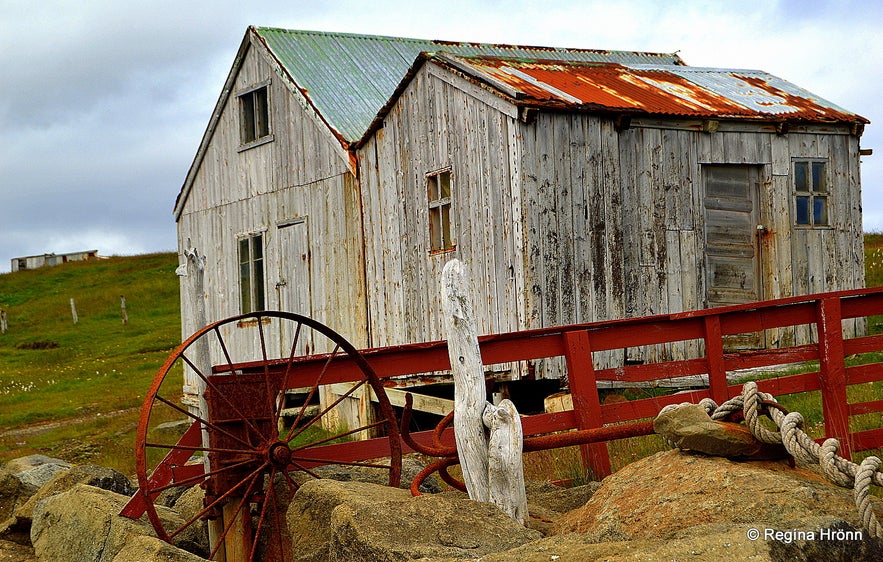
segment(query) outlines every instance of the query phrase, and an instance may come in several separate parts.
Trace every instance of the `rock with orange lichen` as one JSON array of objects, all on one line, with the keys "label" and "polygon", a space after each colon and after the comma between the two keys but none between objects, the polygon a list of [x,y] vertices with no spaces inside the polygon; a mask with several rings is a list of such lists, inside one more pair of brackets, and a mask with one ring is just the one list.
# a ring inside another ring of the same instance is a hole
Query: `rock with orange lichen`
[{"label": "rock with orange lichen", "polygon": [[[556,534],[581,533],[591,541],[650,539],[666,539],[692,527],[721,523],[762,527],[786,527],[789,521],[817,516],[836,517],[860,528],[860,521],[850,490],[834,486],[817,473],[801,468],[791,468],[787,461],[738,461],[672,450],[660,453],[632,463],[607,478],[586,504],[562,516],[556,526]],[[883,513],[883,503],[874,499],[879,518]]]}]

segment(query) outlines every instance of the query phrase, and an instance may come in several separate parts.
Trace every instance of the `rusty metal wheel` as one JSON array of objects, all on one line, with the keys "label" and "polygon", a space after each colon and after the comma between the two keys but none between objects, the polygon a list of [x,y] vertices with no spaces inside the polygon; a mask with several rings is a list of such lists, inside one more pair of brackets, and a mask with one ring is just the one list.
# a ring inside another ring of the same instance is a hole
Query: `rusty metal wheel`
[{"label": "rusty metal wheel", "polygon": [[[171,354],[156,376],[145,399],[136,435],[136,469],[144,510],[161,539],[195,551],[211,559],[229,562],[288,559],[288,549],[282,530],[287,502],[305,479],[320,477],[323,465],[344,465],[373,473],[391,486],[398,486],[401,470],[401,447],[397,422],[380,380],[362,355],[340,335],[318,322],[296,314],[280,312],[255,312],[213,323],[192,335]],[[198,485],[205,493],[204,500],[180,519],[167,515],[163,506],[171,504],[178,495]]]}]

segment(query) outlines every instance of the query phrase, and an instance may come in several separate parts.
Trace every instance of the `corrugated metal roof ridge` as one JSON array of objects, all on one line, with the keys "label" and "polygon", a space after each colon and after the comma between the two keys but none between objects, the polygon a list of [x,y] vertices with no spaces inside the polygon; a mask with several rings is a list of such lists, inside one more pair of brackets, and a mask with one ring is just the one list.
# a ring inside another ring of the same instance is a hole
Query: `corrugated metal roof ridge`
[{"label": "corrugated metal roof ridge", "polygon": [[255,26],[256,30],[273,54],[284,66],[332,128],[349,143],[359,139],[388,100],[420,52],[443,50],[465,54],[491,54],[534,58],[541,56],[558,60],[579,60],[591,62],[609,61],[639,63],[682,62],[677,55],[581,49],[570,49],[483,44],[356,34],[339,32],[304,31]]},{"label": "corrugated metal roof ridge", "polygon": [[[345,32],[332,32],[309,30],[297,30],[272,27],[254,26],[260,34],[264,31],[297,35],[308,35],[357,39],[369,39],[386,41],[396,43],[408,43],[416,45],[442,47],[438,50],[456,50],[465,54],[471,50],[475,52],[518,51],[526,54],[532,53],[531,58],[548,58],[564,60],[581,60],[601,62],[619,58],[628,59],[667,60],[665,64],[686,65],[676,53],[663,53],[643,51],[610,50],[581,48],[516,45],[499,43],[488,43],[457,41],[361,34]],[[418,52],[436,50],[429,48],[421,48]]]}]

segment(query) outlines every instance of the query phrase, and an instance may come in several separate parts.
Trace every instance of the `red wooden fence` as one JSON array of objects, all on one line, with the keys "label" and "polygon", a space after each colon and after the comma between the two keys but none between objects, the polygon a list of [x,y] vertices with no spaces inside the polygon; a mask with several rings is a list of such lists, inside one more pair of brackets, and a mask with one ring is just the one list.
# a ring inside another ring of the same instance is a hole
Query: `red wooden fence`
[{"label": "red wooden fence", "polygon": [[[846,398],[846,386],[883,380],[883,362],[847,367],[844,359],[850,355],[883,350],[883,334],[844,339],[841,321],[883,314],[883,287],[757,302],[751,304],[632,319],[608,321],[483,336],[479,340],[484,365],[561,356],[565,357],[575,410],[560,413],[525,416],[522,420],[525,436],[571,429],[588,429],[610,424],[654,417],[666,404],[698,401],[708,396],[719,404],[741,393],[741,384],[728,385],[727,371],[812,361],[820,362],[816,372],[777,377],[758,381],[758,389],[776,396],[811,391],[821,391],[826,437],[837,437],[841,442],[840,455],[849,458],[852,452],[883,447],[883,416],[880,428],[857,432],[849,431],[849,416],[883,412],[883,399],[849,405]],[[381,379],[450,369],[446,345],[442,341],[361,350]],[[705,357],[626,366],[613,369],[595,369],[591,354],[601,351],[685,341],[702,340]],[[708,388],[664,396],[601,405],[596,381],[649,382],[693,375],[708,375]],[[724,353],[724,337],[779,328],[814,325],[818,343],[752,351]],[[597,478],[611,473],[606,443],[583,446],[584,458]],[[344,359],[335,369],[334,376],[325,378],[330,383],[356,380],[359,373]],[[316,380],[308,362],[298,366],[304,381]],[[381,453],[364,443],[358,447],[365,454]],[[314,360],[315,370],[321,369],[324,361]]]},{"label": "red wooden fence", "polygon": [[[820,390],[826,436],[841,440],[840,455],[848,459],[853,452],[883,447],[883,414],[879,416],[881,427],[850,433],[849,417],[883,412],[883,399],[848,404],[846,390],[847,386],[883,380],[883,361],[847,367],[846,356],[871,352],[883,352],[883,334],[844,339],[841,321],[883,314],[883,287],[760,302],[752,304],[641,318],[599,322],[479,337],[484,365],[564,356],[575,410],[522,417],[524,436],[578,429],[591,429],[606,425],[655,417],[666,404],[698,401],[708,396],[719,404],[741,393],[741,384],[729,385],[726,372],[818,360],[819,371],[758,380],[758,389],[776,396]],[[361,350],[363,354],[381,379],[449,370],[450,365],[445,341]],[[702,340],[704,357],[625,366],[613,369],[595,369],[591,355],[602,351],[686,341]],[[597,381],[648,382],[694,375],[708,375],[708,387],[697,390],[610,404],[600,403]],[[793,326],[813,326],[818,343],[725,354],[724,337]],[[245,372],[253,370],[266,376],[288,376],[288,387],[311,386],[327,363],[323,357],[297,359],[297,375],[291,376],[288,359],[235,366]],[[364,460],[389,455],[389,441],[385,438],[320,446],[313,449],[317,457],[344,461]],[[582,446],[583,458],[597,478],[611,473],[606,442]],[[322,380],[327,384],[360,380],[363,372],[349,358],[339,356]],[[202,465],[185,466],[186,474],[173,475],[163,461],[150,478],[166,483],[200,474]],[[200,433],[195,424],[169,456],[189,457],[191,447],[199,445]],[[144,513],[143,499],[137,495],[123,511],[134,518]],[[419,442],[430,443],[432,430],[411,435]],[[451,429],[446,432],[447,443],[453,444]]]}]

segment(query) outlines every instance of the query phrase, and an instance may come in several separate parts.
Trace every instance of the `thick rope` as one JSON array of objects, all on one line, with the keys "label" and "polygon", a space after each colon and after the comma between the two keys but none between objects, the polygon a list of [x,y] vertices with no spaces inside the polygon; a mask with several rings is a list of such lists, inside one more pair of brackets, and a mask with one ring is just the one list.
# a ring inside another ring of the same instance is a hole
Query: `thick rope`
[{"label": "thick rope", "polygon": [[[747,425],[753,434],[759,441],[770,444],[782,444],[792,457],[805,464],[818,464],[828,480],[839,486],[853,489],[853,495],[863,526],[872,537],[883,538],[883,530],[871,508],[870,485],[883,486],[883,474],[880,470],[881,460],[874,456],[869,456],[859,465],[837,455],[840,445],[838,439],[828,438],[820,445],[802,430],[804,420],[799,412],[786,413],[776,407],[777,402],[773,396],[759,391],[755,382],[748,381],[743,386],[742,394],[718,406],[711,399],[705,398],[700,403],[713,420],[722,420],[734,413],[742,411]],[[767,429],[759,420],[762,414],[770,418],[778,428],[778,432]],[[668,405],[662,409],[661,413],[690,403]],[[674,443],[664,438],[668,446],[677,447]]]}]

